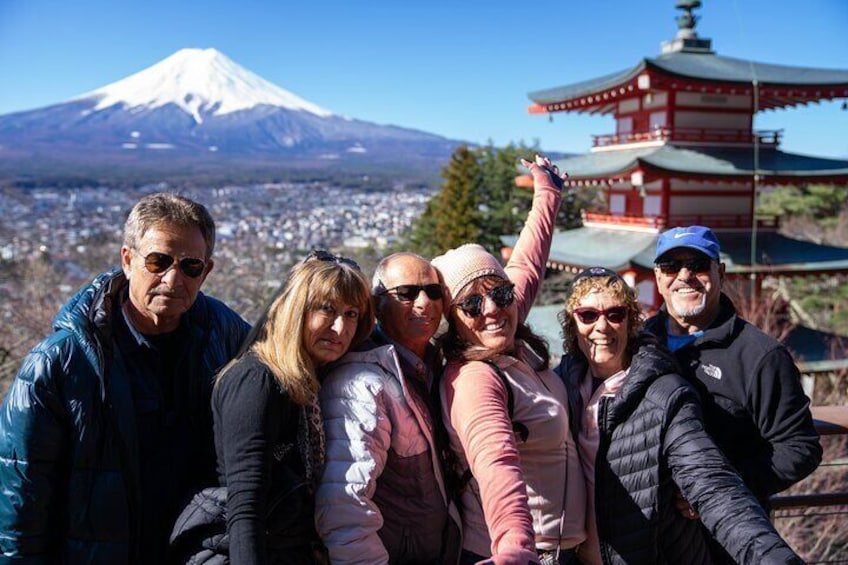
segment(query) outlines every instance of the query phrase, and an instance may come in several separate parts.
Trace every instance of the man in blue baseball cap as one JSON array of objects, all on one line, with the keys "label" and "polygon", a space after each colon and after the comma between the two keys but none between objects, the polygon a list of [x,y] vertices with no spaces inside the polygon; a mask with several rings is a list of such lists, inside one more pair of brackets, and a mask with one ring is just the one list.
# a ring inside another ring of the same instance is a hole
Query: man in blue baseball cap
[{"label": "man in blue baseball cap", "polygon": [[721,259],[719,241],[711,229],[701,226],[671,228],[658,237],[654,271],[658,290],[665,302],[660,311],[646,322],[646,329],[658,336],[674,353],[680,363],[683,373],[701,392],[707,429],[764,507],[768,509],[768,497],[788,487],[811,473],[820,463],[822,452],[809,409],[809,400],[801,389],[799,372],[790,354],[781,344],[738,316],[733,303],[721,290],[726,268]]}]

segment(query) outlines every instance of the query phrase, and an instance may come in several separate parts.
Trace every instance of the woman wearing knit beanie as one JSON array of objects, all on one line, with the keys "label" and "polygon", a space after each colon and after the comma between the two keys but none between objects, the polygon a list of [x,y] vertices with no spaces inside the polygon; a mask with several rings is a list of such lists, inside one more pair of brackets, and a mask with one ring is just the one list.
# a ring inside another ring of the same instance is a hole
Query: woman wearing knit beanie
[{"label": "woman wearing knit beanie", "polygon": [[447,363],[440,387],[442,413],[450,444],[449,459],[458,477],[463,514],[463,564],[471,564],[491,556],[491,562],[502,563],[577,563],[575,548],[585,539],[586,489],[569,425],[566,390],[561,380],[548,368],[549,354],[543,341],[532,333],[524,323],[542,281],[550,249],[555,217],[560,204],[563,177],[547,158],[536,156],[534,163],[521,159],[534,177],[533,206],[506,267],[477,244],[465,244],[431,261],[441,273],[451,299],[446,315],[450,326],[442,341]]}]

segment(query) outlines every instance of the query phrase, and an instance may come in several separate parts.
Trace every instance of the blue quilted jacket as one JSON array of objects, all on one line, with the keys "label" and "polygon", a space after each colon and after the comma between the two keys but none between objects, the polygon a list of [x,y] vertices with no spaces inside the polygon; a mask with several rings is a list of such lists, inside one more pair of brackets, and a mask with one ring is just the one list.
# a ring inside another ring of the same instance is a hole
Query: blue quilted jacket
[{"label": "blue quilted jacket", "polygon": [[[103,274],[81,290],[63,307],[54,321],[54,332],[29,352],[0,409],[0,563],[137,563],[140,543],[137,511],[140,505],[138,446],[134,408],[126,365],[112,339],[112,319],[119,311],[120,297],[128,282],[118,270]],[[234,312],[215,299],[199,294],[195,303],[185,315],[190,337],[187,343],[187,377],[198,394],[193,416],[211,427],[209,405],[214,373],[236,353],[250,327]]]}]

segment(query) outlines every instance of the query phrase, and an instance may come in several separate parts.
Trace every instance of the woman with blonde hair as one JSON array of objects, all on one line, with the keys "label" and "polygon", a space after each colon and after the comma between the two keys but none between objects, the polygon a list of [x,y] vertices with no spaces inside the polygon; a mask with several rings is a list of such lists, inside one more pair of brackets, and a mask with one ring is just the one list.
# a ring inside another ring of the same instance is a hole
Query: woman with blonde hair
[{"label": "woman with blonde hair", "polygon": [[226,525],[229,561],[235,565],[321,563],[325,559],[314,525],[314,492],[324,464],[324,437],[318,395],[322,369],[366,339],[372,331],[374,316],[368,283],[353,261],[321,251],[313,253],[293,268],[282,289],[254,327],[243,349],[244,353],[223,370],[214,388],[212,405],[219,480],[226,488]]}]

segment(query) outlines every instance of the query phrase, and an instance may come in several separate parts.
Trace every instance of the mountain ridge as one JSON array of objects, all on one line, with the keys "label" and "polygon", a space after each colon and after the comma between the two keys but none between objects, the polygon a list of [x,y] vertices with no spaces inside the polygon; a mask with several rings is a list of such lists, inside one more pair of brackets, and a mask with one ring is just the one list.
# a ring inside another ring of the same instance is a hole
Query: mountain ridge
[{"label": "mountain ridge", "polygon": [[19,178],[36,179],[40,176],[71,175],[100,171],[107,177],[119,178],[130,170],[134,176],[146,168],[152,181],[178,171],[215,170],[218,177],[225,169],[240,177],[251,171],[279,170],[285,168],[377,169],[381,167],[408,168],[411,174],[432,176],[447,160],[454,149],[463,142],[414,129],[374,123],[338,115],[258,76],[214,49],[182,49],[146,69],[63,102],[44,107],[0,116],[0,179]]}]

